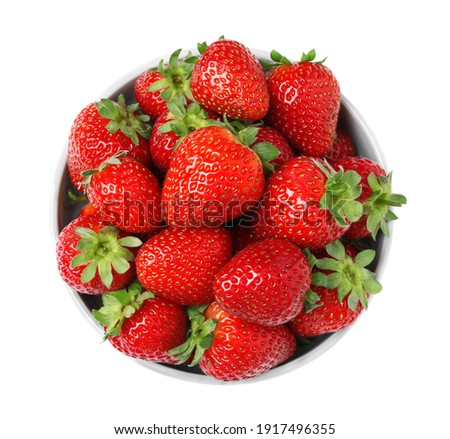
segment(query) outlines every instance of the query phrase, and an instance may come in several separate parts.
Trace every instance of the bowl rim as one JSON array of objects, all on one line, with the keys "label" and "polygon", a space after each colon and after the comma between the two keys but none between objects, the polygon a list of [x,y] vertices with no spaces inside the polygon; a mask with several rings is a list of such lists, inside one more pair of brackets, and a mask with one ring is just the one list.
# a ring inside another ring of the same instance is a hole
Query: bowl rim
[{"label": "bowl rim", "polygon": [[[248,380],[226,382],[227,385],[235,385],[259,382],[277,377],[293,371],[313,361],[331,348],[350,330],[355,326],[356,322],[348,327],[333,333],[315,348],[300,357],[278,366],[258,376]],[[51,204],[53,211],[51,215],[51,230],[55,244],[60,233],[59,226],[58,210],[61,185],[66,171],[67,148],[64,148],[59,158],[53,181],[51,199]],[[161,364],[149,362],[129,357],[133,361],[153,371],[169,377],[198,383],[222,385],[226,383],[215,379],[206,375],[191,373]],[[366,136],[369,140],[371,149],[376,157],[376,161],[382,165],[387,170],[386,159],[375,135],[357,108],[341,93],[341,104],[360,128],[364,131]],[[133,69],[121,77],[104,90],[94,101],[107,98],[117,94],[117,90],[136,78],[141,72],[158,65],[161,59],[168,60],[171,54],[166,54]],[[77,292],[65,284],[67,290],[81,312],[98,334],[103,334],[103,328],[95,320]],[[379,260],[377,265],[376,276],[379,281],[384,271],[392,241],[392,222],[389,222],[389,238],[384,240],[377,255]],[[270,60],[269,52],[250,48],[251,52],[259,58]],[[198,55],[196,48],[181,51],[180,57],[184,57],[190,52]]]}]

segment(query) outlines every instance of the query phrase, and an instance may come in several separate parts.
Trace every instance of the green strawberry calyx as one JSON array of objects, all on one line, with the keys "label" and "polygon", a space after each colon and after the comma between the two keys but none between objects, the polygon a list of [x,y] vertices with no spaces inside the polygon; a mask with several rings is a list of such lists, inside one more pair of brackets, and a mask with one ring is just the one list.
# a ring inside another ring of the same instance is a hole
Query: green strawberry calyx
[{"label": "green strawberry calyx", "polygon": [[67,195],[70,203],[73,204],[80,202],[84,202],[88,200],[86,195],[84,194],[79,193],[76,189],[72,188],[69,188],[67,191]]},{"label": "green strawberry calyx", "polygon": [[156,297],[154,294],[148,291],[144,291],[140,283],[134,281],[128,288],[108,293],[102,296],[102,302],[103,306],[97,310],[92,310],[92,313],[96,320],[105,327],[104,340],[108,339],[111,336],[116,336],[119,334],[124,321],[132,316],[142,305],[145,300]]},{"label": "green strawberry calyx", "polygon": [[357,200],[361,193],[362,188],[360,184],[361,180],[361,176],[353,170],[345,171],[341,168],[337,171],[325,160],[320,161],[314,158],[315,165],[324,173],[327,178],[325,186],[325,192],[320,201],[320,207],[329,211],[340,227],[344,227],[349,223],[355,222],[359,220],[363,214],[363,204]]},{"label": "green strawberry calyx", "polygon": [[[270,69],[281,65],[288,66],[292,65],[294,63],[286,57],[275,50],[271,50],[270,57],[271,61],[269,61],[262,59],[259,60],[263,68]],[[315,48],[306,53],[303,52],[301,57],[299,63],[309,62],[313,62],[317,64],[322,64],[325,62],[326,58],[319,61],[315,61],[316,53]]]},{"label": "green strawberry calyx", "polygon": [[[309,249],[303,249],[304,254],[307,258],[310,268],[311,272],[311,285],[319,286],[320,283],[323,283],[323,279],[320,272],[314,271],[313,270],[316,264],[317,259],[312,253]],[[320,300],[320,296],[309,287],[305,295],[303,306],[305,312],[307,313],[320,306],[323,304]]]},{"label": "green strawberry calyx", "polygon": [[238,140],[242,144],[248,147],[257,154],[265,170],[272,172],[276,169],[270,162],[278,157],[280,153],[279,149],[270,142],[266,142],[264,141],[256,143],[258,132],[262,123],[258,122],[250,124],[246,124],[238,120],[230,121],[229,122],[225,114],[224,119],[223,126],[231,132]]},{"label": "green strawberry calyx", "polygon": [[338,299],[341,303],[347,296],[347,303],[350,309],[354,311],[360,302],[366,310],[368,306],[368,295],[379,293],[382,288],[381,284],[375,279],[375,274],[366,268],[374,259],[376,255],[375,250],[369,249],[359,252],[354,259],[346,254],[345,248],[341,241],[338,240],[326,246],[326,251],[330,257],[315,260],[315,266],[320,270],[326,270],[329,274],[319,271],[312,280],[312,284],[318,286],[323,286],[329,289],[337,289]]},{"label": "green strawberry calyx", "polygon": [[169,116],[170,120],[159,127],[158,131],[163,134],[172,131],[179,137],[175,146],[174,151],[178,146],[180,142],[191,132],[200,128],[217,124],[217,120],[210,119],[208,113],[196,102],[190,103],[187,107],[178,101],[171,101],[166,104],[169,110]]},{"label": "green strawberry calyx", "polygon": [[149,124],[150,118],[149,116],[141,112],[137,103],[126,105],[125,97],[121,94],[118,98],[117,102],[109,99],[102,99],[98,102],[96,102],[96,107],[100,115],[105,118],[110,120],[106,126],[106,129],[112,134],[113,134],[120,130],[121,132],[132,140],[134,144],[139,145],[139,136],[148,139],[150,135],[151,125]]},{"label": "green strawberry calyx", "polygon": [[209,304],[204,304],[206,305],[188,307],[187,311],[191,326],[187,334],[187,340],[182,344],[170,350],[168,354],[178,359],[178,364],[184,363],[191,358],[193,353],[193,358],[189,366],[195,366],[200,360],[207,349],[211,347],[214,338],[213,334],[218,322],[212,318],[206,319],[203,313]]},{"label": "green strawberry calyx", "polygon": [[[205,42],[197,43],[197,49],[200,55],[204,55],[203,54],[209,46],[208,45],[206,42],[207,41],[203,41]],[[223,36],[222,34],[218,39],[217,41],[224,40],[225,38],[224,34]]]},{"label": "green strawberry calyx", "polygon": [[126,155],[128,151],[121,150],[116,153],[102,162],[98,168],[92,169],[88,169],[81,172],[82,177],[84,177],[82,183],[87,190],[87,187],[90,183],[93,175],[98,172],[104,171],[109,165],[118,165],[122,163],[120,159]]},{"label": "green strawberry calyx", "polygon": [[127,247],[138,247],[142,245],[142,241],[138,238],[133,236],[118,237],[119,229],[111,226],[106,226],[97,233],[89,228],[81,227],[76,227],[75,231],[81,238],[78,242],[76,249],[79,253],[71,260],[71,267],[77,267],[87,264],[82,273],[81,280],[84,283],[90,282],[94,277],[98,273],[103,284],[110,289],[113,279],[113,269],[119,274],[125,274],[130,268],[130,261],[134,261],[134,254]]},{"label": "green strawberry calyx", "polygon": [[161,96],[167,103],[175,100],[179,102],[183,105],[187,105],[187,98],[191,101],[195,101],[190,88],[190,80],[193,68],[197,58],[189,52],[185,58],[180,61],[180,56],[182,49],[180,48],[171,54],[167,64],[161,59],[157,68],[157,69],[162,75],[164,77],[156,81],[148,87],[147,91],[152,92],[161,90]]},{"label": "green strawberry calyx", "polygon": [[388,222],[398,218],[389,207],[400,207],[407,202],[406,197],[400,194],[393,194],[391,190],[392,182],[392,171],[386,176],[382,175],[378,177],[373,173],[368,176],[367,180],[372,192],[370,196],[363,206],[363,212],[367,215],[366,226],[372,236],[374,240],[380,228],[384,235],[389,236]]}]

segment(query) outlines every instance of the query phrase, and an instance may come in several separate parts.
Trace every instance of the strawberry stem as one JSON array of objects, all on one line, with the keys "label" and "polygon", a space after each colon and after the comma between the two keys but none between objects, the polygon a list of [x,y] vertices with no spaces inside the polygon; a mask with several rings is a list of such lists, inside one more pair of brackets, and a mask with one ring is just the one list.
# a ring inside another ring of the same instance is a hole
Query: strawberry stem
[{"label": "strawberry stem", "polygon": [[151,298],[155,298],[154,294],[148,291],[144,291],[141,285],[137,282],[130,285],[127,289],[120,290],[102,295],[103,306],[98,310],[92,310],[93,315],[105,328],[105,332],[103,340],[107,339],[111,336],[117,336],[120,332],[123,322],[134,314],[142,305],[145,300]]},{"label": "strawberry stem", "polygon": [[367,201],[363,204],[363,212],[367,214],[366,227],[372,235],[373,239],[376,239],[376,235],[380,229],[385,236],[389,236],[388,222],[397,219],[397,217],[389,207],[400,207],[407,202],[406,197],[400,194],[391,194],[392,178],[392,172],[385,176],[382,175],[377,178],[372,172],[368,177],[367,180],[372,191],[372,193]]},{"label": "strawberry stem", "polygon": [[190,87],[190,78],[195,62],[197,58],[190,51],[182,61],[179,57],[182,50],[181,48],[171,54],[167,66],[162,59],[157,69],[163,76],[163,78],[155,82],[148,87],[147,91],[152,92],[162,89],[161,96],[166,102],[176,101],[183,105],[187,105],[187,98],[195,102]]},{"label": "strawberry stem", "polygon": [[110,120],[106,127],[109,132],[113,134],[120,130],[121,132],[132,140],[134,144],[139,145],[139,135],[147,139],[150,137],[151,125],[148,123],[150,119],[147,115],[141,113],[138,104],[132,104],[127,106],[123,95],[119,95],[117,102],[109,99],[102,99],[95,104],[100,116]]},{"label": "strawberry stem", "polygon": [[205,304],[205,305],[189,307],[187,311],[191,326],[188,332],[186,341],[182,344],[169,351],[168,354],[177,358],[179,364],[185,363],[193,354],[193,358],[189,366],[191,367],[196,365],[202,357],[204,352],[211,346],[214,338],[213,333],[217,325],[217,320],[211,318],[206,320],[203,313],[209,304]]},{"label": "strawberry stem", "polygon": [[174,149],[175,150],[184,138],[190,133],[200,128],[219,124],[215,119],[210,119],[208,113],[196,102],[191,103],[187,108],[178,101],[172,101],[167,103],[170,114],[169,113],[170,120],[159,127],[158,131],[161,133],[166,133],[172,131],[179,137]]},{"label": "strawberry stem", "polygon": [[81,279],[83,283],[90,282],[94,277],[98,273],[103,284],[109,289],[113,280],[112,268],[119,274],[127,272],[130,267],[129,262],[134,260],[134,254],[125,247],[139,247],[143,242],[139,239],[132,236],[128,236],[118,239],[119,229],[111,226],[106,226],[97,233],[89,228],[78,227],[74,230],[81,238],[76,247],[79,252],[71,261],[71,266],[76,267],[87,264],[87,267],[82,271]]},{"label": "strawberry stem", "polygon": [[[289,66],[293,64],[289,59],[275,50],[272,50],[270,54],[271,61],[263,60],[259,60],[263,68],[270,69],[282,65]],[[316,57],[316,53],[315,48],[306,53],[303,52],[301,57],[299,63],[309,62],[313,62],[317,64],[323,64],[327,58],[325,58],[320,61],[314,61]]]},{"label": "strawberry stem", "polygon": [[337,289],[340,303],[347,297],[347,302],[350,309],[354,311],[360,301],[364,308],[368,308],[368,295],[379,293],[382,288],[381,284],[375,279],[375,274],[366,268],[374,259],[376,254],[374,250],[370,249],[359,252],[354,259],[346,254],[344,245],[338,240],[326,246],[326,250],[330,258],[325,258],[319,259],[315,262],[315,266],[321,270],[331,271],[331,274],[322,273],[321,278],[312,278],[312,284],[319,286],[325,286],[330,289]]},{"label": "strawberry stem", "polygon": [[328,210],[335,219],[337,223],[340,227],[345,227],[350,222],[355,222],[360,219],[363,213],[363,205],[356,199],[360,196],[362,188],[360,184],[361,178],[359,174],[352,170],[344,172],[341,168],[337,173],[326,160],[320,161],[314,158],[314,162],[327,178],[327,181],[325,186],[326,190],[320,201],[320,207]]}]

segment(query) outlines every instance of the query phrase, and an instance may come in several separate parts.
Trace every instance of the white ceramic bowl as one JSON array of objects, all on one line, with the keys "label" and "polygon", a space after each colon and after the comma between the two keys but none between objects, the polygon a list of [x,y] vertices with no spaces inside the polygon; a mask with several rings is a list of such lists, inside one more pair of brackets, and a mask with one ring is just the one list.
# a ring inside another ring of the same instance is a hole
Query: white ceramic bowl
[{"label": "white ceramic bowl", "polygon": [[[339,124],[349,135],[356,146],[358,155],[366,157],[379,163],[387,170],[383,154],[374,135],[360,113],[343,95],[339,117]],[[67,144],[65,144],[56,172],[53,193],[53,222],[52,226],[55,242],[62,228],[79,213],[80,206],[69,203],[67,196],[67,191],[71,184],[66,162],[66,156]],[[287,362],[251,380],[253,382],[275,377],[298,368],[308,363],[324,353],[346,334],[354,325],[343,330],[318,337],[309,345],[298,348],[294,356]],[[198,366],[194,367],[165,365],[132,359],[147,368],[171,377],[199,382],[217,384],[222,382],[213,379],[203,374]],[[119,94],[124,94],[128,103],[134,102],[133,87],[135,81],[139,74],[150,67],[156,67],[160,61],[160,57],[134,70],[113,84],[94,100],[105,98],[117,99]],[[76,304],[87,319],[98,331],[99,339],[103,331],[101,325],[92,317],[91,309],[100,307],[101,297],[81,294],[67,287]],[[389,250],[390,240],[382,236],[377,239],[375,246],[377,255],[374,265],[378,280],[386,263]],[[269,59],[269,53],[257,50],[252,50],[259,59]],[[340,86],[345,89],[345,83]],[[181,56],[187,55],[185,51]],[[162,57],[167,60],[169,56]]]}]

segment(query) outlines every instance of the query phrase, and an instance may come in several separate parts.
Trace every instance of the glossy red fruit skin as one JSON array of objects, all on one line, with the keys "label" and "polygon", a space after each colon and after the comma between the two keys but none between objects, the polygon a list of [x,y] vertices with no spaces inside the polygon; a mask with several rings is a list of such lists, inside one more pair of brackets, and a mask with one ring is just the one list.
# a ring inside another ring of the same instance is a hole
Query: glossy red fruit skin
[{"label": "glossy red fruit skin", "polygon": [[167,352],[185,341],[188,327],[188,319],[184,307],[158,297],[154,297],[144,301],[141,307],[130,317],[125,319],[123,323],[119,334],[108,338],[112,345],[121,352],[131,357],[147,361],[174,364],[178,361],[167,353]]},{"label": "glossy red fruit skin", "polygon": [[259,120],[265,116],[269,107],[269,94],[264,73],[260,63],[250,50],[240,43],[232,40],[219,40],[210,45],[197,61],[192,72],[191,87],[193,96],[202,106],[222,115],[226,114],[228,118],[244,120]]},{"label": "glossy red fruit skin", "polygon": [[294,159],[289,162],[271,176],[268,181],[265,194],[259,210],[261,225],[257,226],[261,229],[263,236],[279,237],[287,239],[304,248],[318,248],[323,247],[341,237],[350,225],[340,228],[327,209],[320,208],[320,200],[325,192],[325,186],[327,179],[325,175],[314,162],[312,158],[302,156]]},{"label": "glossy red fruit skin", "polygon": [[346,299],[339,303],[337,289],[330,289],[323,287],[313,286],[311,289],[318,294],[323,305],[316,308],[309,312],[302,311],[288,324],[293,333],[301,337],[313,337],[328,333],[337,331],[349,326],[356,320],[363,310],[361,303],[359,303],[354,312],[349,308]]},{"label": "glossy red fruit skin", "polygon": [[[75,231],[75,227],[83,227],[88,228],[98,233],[103,227],[111,225],[104,221],[98,213],[96,214],[79,216],[68,224],[61,232],[57,241],[57,261],[59,273],[64,281],[73,289],[81,293],[94,295],[103,294],[110,291],[115,291],[124,287],[132,281],[136,274],[134,261],[130,262],[130,268],[125,274],[118,274],[112,267],[113,279],[110,289],[105,286],[97,273],[90,282],[84,283],[81,280],[82,273],[87,264],[76,267],[70,265],[72,260],[79,252],[76,247],[81,237]],[[118,236],[120,238],[130,235],[125,232],[120,232]]]},{"label": "glossy red fruit skin", "polygon": [[353,157],[356,155],[356,150],[350,137],[343,131],[337,128],[336,135],[334,139],[328,152],[326,153],[324,158],[330,161],[346,158]]},{"label": "glossy red fruit skin", "polygon": [[306,292],[310,284],[311,275],[308,260],[300,249],[295,245],[285,240],[275,239],[270,239],[257,242],[247,247],[241,251],[218,272],[214,284],[214,295],[221,308],[228,313],[245,320],[267,326],[276,326],[286,323],[295,317],[302,309]]},{"label": "glossy red fruit skin", "polygon": [[162,200],[165,220],[170,225],[185,227],[218,226],[243,214],[256,204],[263,194],[265,181],[261,162],[258,156],[249,148],[243,145],[225,128],[214,126],[199,129],[189,134],[180,144],[173,155],[169,170],[166,175],[162,192]]},{"label": "glossy red fruit skin", "polygon": [[[171,115],[169,111],[164,111],[155,121],[151,134],[149,142],[150,151],[153,163],[163,172],[167,172],[170,166],[170,162],[176,145],[180,138],[174,131],[171,131],[164,133],[159,132],[160,127],[172,119]],[[217,114],[209,110],[205,110],[209,118],[218,120],[219,118]],[[191,127],[188,128],[192,131]]]},{"label": "glossy red fruit skin", "polygon": [[212,302],[205,312],[205,317],[217,319],[218,323],[214,331],[214,338],[211,347],[205,351],[199,364],[204,373],[216,379],[226,381],[247,379],[255,377],[284,362],[292,356],[296,348],[296,340],[291,331],[284,325],[273,327],[267,327],[246,321],[237,317],[233,317],[220,308],[217,302]]},{"label": "glossy red fruit skin", "polygon": [[260,142],[270,142],[278,149],[280,153],[277,158],[274,159],[269,162],[274,166],[275,170],[279,169],[283,165],[295,157],[291,147],[283,135],[273,128],[268,126],[261,126],[258,131],[256,142],[252,145],[254,145]]},{"label": "glossy red fruit skin", "polygon": [[[358,200],[362,203],[366,202],[372,193],[372,189],[368,183],[367,178],[371,173],[374,173],[376,177],[382,176],[386,176],[385,170],[377,163],[369,159],[360,157],[354,157],[337,160],[331,163],[335,169],[342,167],[344,171],[353,170],[361,176],[361,183],[362,190]],[[367,214],[364,214],[359,220],[351,224],[345,235],[347,237],[353,239],[360,239],[371,236],[371,232],[366,228]]]},{"label": "glossy red fruit skin", "polygon": [[224,228],[174,228],[170,227],[151,237],[142,247],[137,254],[136,261],[137,274],[140,281],[145,288],[161,297],[181,305],[201,305],[213,301],[213,284],[214,278],[220,268],[228,262],[231,257],[232,251],[231,238],[228,231]]},{"label": "glossy red fruit skin", "polygon": [[168,111],[165,111],[157,118],[153,126],[149,142],[150,153],[152,158],[152,160],[156,167],[165,173],[169,168],[174,147],[179,139],[179,137],[173,130],[166,133],[160,133],[159,128],[164,124],[170,120]]},{"label": "glossy red fruit skin", "polygon": [[322,64],[311,62],[301,62],[290,65],[281,65],[269,71],[267,76],[267,80],[270,96],[270,109],[267,116],[268,124],[280,131],[286,138],[290,144],[304,154],[310,156],[323,157],[330,148],[337,123],[340,104],[340,87],[331,70]]},{"label": "glossy red fruit skin", "polygon": [[106,129],[106,125],[111,121],[99,115],[95,103],[91,103],[80,112],[73,123],[69,137],[68,146],[67,164],[72,182],[76,189],[83,191],[84,187],[83,182],[84,178],[81,174],[84,170],[96,169],[107,159],[120,151],[128,151],[129,155],[142,163],[147,167],[150,163],[150,154],[147,140],[138,135],[139,140],[139,144],[135,145],[131,139],[123,134],[120,130],[113,134]]},{"label": "glossy red fruit skin", "polygon": [[155,120],[160,115],[167,110],[167,104],[161,97],[161,90],[159,90],[152,92],[147,91],[148,87],[158,80],[163,79],[163,75],[158,71],[147,70],[139,75],[134,85],[134,94],[136,101],[143,112],[150,116],[151,119]]},{"label": "glossy red fruit skin", "polygon": [[79,213],[79,216],[86,216],[98,213],[97,211],[91,203],[88,203],[82,207]]},{"label": "glossy red fruit skin", "polygon": [[134,233],[147,233],[155,231],[161,223],[161,189],[157,178],[144,166],[139,162],[128,157],[120,158],[120,164],[108,164],[106,168],[95,173],[91,178],[87,192],[87,196],[94,207],[106,221],[122,230]]}]

